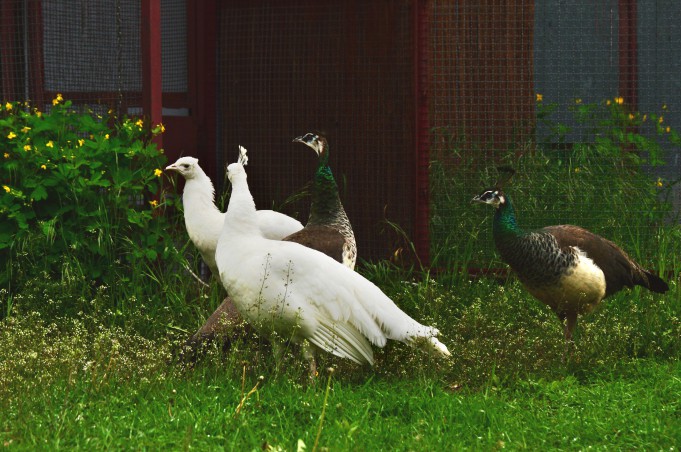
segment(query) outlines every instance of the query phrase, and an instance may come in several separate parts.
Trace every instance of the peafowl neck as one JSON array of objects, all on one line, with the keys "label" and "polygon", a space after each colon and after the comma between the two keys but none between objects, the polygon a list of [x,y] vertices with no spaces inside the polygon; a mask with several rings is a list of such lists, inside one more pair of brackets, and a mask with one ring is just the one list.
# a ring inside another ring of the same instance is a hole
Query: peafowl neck
[{"label": "peafowl neck", "polygon": [[229,231],[230,237],[247,236],[262,236],[257,220],[255,203],[248,186],[245,173],[232,180],[232,190],[225,218],[224,229]]},{"label": "peafowl neck", "polygon": [[521,236],[524,232],[518,226],[514,209],[510,199],[507,195],[504,202],[498,206],[495,213],[493,225],[493,233],[494,237],[497,242]]},{"label": "peafowl neck", "polygon": [[328,155],[325,151],[320,157],[320,163],[313,180],[311,209],[308,224],[321,224],[325,225],[338,223],[347,218],[338,194],[338,188],[328,163]]},{"label": "peafowl neck", "polygon": [[222,221],[222,214],[214,203],[215,193],[213,185],[209,177],[205,173],[201,172],[194,177],[186,181],[183,193],[183,206],[185,213],[185,219],[189,218],[202,223],[213,220],[218,221]]}]

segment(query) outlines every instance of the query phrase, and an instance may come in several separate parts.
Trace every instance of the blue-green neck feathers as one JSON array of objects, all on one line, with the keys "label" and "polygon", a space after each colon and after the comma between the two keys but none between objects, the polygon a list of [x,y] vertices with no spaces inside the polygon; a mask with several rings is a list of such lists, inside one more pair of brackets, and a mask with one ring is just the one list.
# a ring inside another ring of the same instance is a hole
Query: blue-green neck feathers
[{"label": "blue-green neck feathers", "polygon": [[324,150],[319,157],[319,164],[313,179],[313,186],[311,192],[312,202],[309,223],[314,224],[327,224],[338,219],[339,211],[343,211],[338,194],[338,188],[328,163],[328,150]]},{"label": "blue-green neck feathers", "polygon": [[495,238],[519,236],[524,233],[517,224],[515,213],[510,198],[504,194],[504,202],[499,205],[495,213],[493,225],[493,233]]}]

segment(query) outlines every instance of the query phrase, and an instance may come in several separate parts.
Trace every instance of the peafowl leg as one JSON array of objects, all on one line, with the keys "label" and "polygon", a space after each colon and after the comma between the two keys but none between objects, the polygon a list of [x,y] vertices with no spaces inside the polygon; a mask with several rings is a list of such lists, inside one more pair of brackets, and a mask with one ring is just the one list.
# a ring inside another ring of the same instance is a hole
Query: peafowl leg
[{"label": "peafowl leg", "polygon": [[313,345],[306,340],[302,345],[302,351],[304,358],[308,360],[309,364],[309,371],[310,375],[309,376],[310,380],[315,381],[317,374],[317,367],[315,357],[315,350]]},{"label": "peafowl leg", "polygon": [[566,342],[571,343],[573,342],[573,333],[577,323],[577,312],[570,312],[565,314],[565,321],[564,330],[565,338]]},{"label": "peafowl leg", "polygon": [[564,312],[558,315],[564,327],[565,349],[562,361],[565,362],[568,356],[572,355],[574,343],[573,340],[573,333],[576,326],[577,320],[577,312]]}]

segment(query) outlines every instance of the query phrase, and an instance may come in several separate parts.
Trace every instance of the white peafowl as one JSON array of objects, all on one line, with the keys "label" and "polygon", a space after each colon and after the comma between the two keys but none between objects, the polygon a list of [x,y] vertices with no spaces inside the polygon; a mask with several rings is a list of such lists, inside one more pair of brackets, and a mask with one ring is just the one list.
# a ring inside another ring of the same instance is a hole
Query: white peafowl
[{"label": "white peafowl", "polygon": [[[220,233],[224,224],[225,214],[219,210],[215,203],[215,192],[213,184],[198,163],[198,159],[189,156],[179,158],[176,162],[166,167],[166,170],[177,172],[186,179],[183,195],[183,202],[185,225],[190,239],[197,249],[215,277],[219,278],[217,267],[215,263],[215,251]],[[237,325],[241,322],[241,317],[228,296],[206,322],[185,344],[186,356],[193,360],[196,356],[197,349],[202,343],[211,341],[217,336],[225,336]],[[264,236],[274,239],[281,239],[302,229],[302,224],[296,220],[281,213],[270,210],[258,210],[256,214],[257,226]]]},{"label": "white peafowl", "polygon": [[357,248],[354,234],[349,220],[341,202],[338,192],[338,187],[328,164],[329,156],[329,147],[326,138],[320,135],[312,133],[308,133],[303,136],[297,137],[292,141],[302,143],[313,149],[318,155],[319,163],[312,182],[311,193],[312,198],[310,215],[307,223],[303,229],[285,238],[284,240],[296,242],[324,253],[352,269],[355,267],[357,256]]},{"label": "white peafowl", "polygon": [[383,347],[388,339],[398,340],[440,356],[450,356],[448,348],[435,337],[440,333],[436,328],[422,325],[403,312],[380,289],[357,273],[323,253],[292,242],[270,240],[264,237],[257,227],[256,208],[247,183],[242,152],[239,161],[228,166],[227,175],[232,184],[232,192],[216,252],[216,260],[221,280],[242,316],[260,333],[278,343],[288,340],[303,344],[304,355],[310,360],[310,371],[314,375],[314,349],[318,348],[355,362],[374,364],[373,351],[370,344]]},{"label": "white peafowl", "polygon": [[[187,156],[179,158],[176,162],[166,167],[166,170],[177,172],[185,178],[186,182],[182,198],[183,202],[185,226],[190,239],[199,251],[204,261],[214,275],[218,275],[215,259],[215,251],[218,239],[224,222],[225,214],[219,210],[215,203],[215,190],[212,182],[199,165],[196,158]],[[271,239],[280,240],[302,229],[303,225],[298,221],[284,214],[270,210],[260,210],[256,212],[257,226],[264,236]]]}]

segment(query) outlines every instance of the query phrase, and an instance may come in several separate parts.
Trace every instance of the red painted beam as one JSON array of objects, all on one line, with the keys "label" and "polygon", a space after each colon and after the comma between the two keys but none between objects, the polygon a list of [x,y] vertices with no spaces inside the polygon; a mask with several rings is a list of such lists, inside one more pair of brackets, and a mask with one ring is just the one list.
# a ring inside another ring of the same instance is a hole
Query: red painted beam
[{"label": "red painted beam", "polygon": [[415,139],[415,214],[413,234],[412,238],[417,256],[423,266],[428,266],[430,258],[430,236],[429,232],[430,220],[429,165],[429,131],[428,108],[428,78],[427,74],[428,62],[428,41],[427,37],[428,23],[428,2],[424,0],[413,0],[412,11],[412,21],[414,45],[413,63],[414,71]]},{"label": "red painted beam", "polygon": [[[162,123],[162,69],[161,46],[161,0],[141,0],[141,39],[143,104],[144,114],[150,119],[152,126]],[[153,140],[159,149],[162,148],[162,135],[158,134]]]},{"label": "red painted beam", "polygon": [[0,6],[0,57],[1,79],[0,93],[2,101],[11,101],[22,100],[16,98],[15,79],[16,75],[18,74],[16,48],[15,44],[17,27],[16,26],[16,8],[17,4],[13,2],[3,2]]},{"label": "red painted beam", "polygon": [[618,32],[619,68],[619,95],[623,97],[627,105],[633,110],[638,110],[638,81],[637,40],[637,0],[619,0],[619,28]]}]

